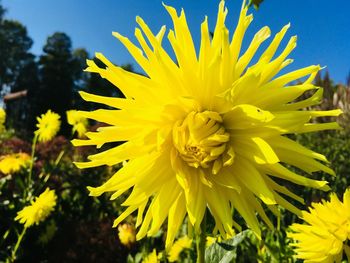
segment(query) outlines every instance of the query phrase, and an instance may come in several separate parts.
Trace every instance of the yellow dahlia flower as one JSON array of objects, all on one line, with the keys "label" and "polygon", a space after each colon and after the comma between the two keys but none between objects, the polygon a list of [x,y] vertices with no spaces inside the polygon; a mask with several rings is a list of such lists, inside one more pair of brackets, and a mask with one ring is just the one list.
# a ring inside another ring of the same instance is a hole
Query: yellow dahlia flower
[{"label": "yellow dahlia flower", "polygon": [[151,253],[147,255],[147,257],[141,262],[144,263],[158,263],[160,262],[159,257],[157,254],[156,250],[154,249]]},{"label": "yellow dahlia flower", "polygon": [[17,172],[22,168],[28,166],[30,162],[30,157],[28,154],[24,153],[17,153],[15,154],[11,154],[3,156],[0,157],[0,172],[4,174],[8,174]]},{"label": "yellow dahlia flower", "polygon": [[38,129],[34,132],[38,137],[38,141],[41,142],[45,142],[50,140],[56,135],[60,128],[60,116],[56,113],[55,113],[50,110],[49,109],[46,113],[41,115],[41,117],[37,117],[37,121],[38,121],[37,125],[36,125]]},{"label": "yellow dahlia flower", "polygon": [[5,126],[4,126],[6,118],[6,111],[5,113],[4,109],[0,108],[0,132],[4,131],[5,130]]},{"label": "yellow dahlia flower", "polygon": [[295,233],[288,233],[288,236],[294,239],[295,243],[293,245],[297,254],[296,257],[304,260],[304,262],[325,262],[330,263],[342,261],[343,251],[345,251],[349,261],[350,259],[350,247],[345,244],[350,238],[350,189],[347,189],[343,196],[343,202],[340,201],[335,193],[331,194],[330,201],[323,200],[322,203],[313,203],[309,209],[309,212],[303,211],[302,214],[302,218],[308,224],[292,224],[291,229]]},{"label": "yellow dahlia flower", "polygon": [[191,248],[192,244],[192,238],[191,240],[188,236],[184,236],[176,241],[174,243],[170,249],[168,257],[169,262],[174,262],[178,260],[181,253],[184,249],[188,249]]},{"label": "yellow dahlia flower", "polygon": [[73,126],[72,130],[73,134],[76,132],[77,132],[79,138],[83,137],[87,130],[87,119],[81,116],[77,110],[70,110],[66,112],[67,116],[67,120],[69,124]]},{"label": "yellow dahlia flower", "polygon": [[135,243],[136,239],[136,236],[135,229],[132,225],[128,224],[125,223],[118,226],[118,235],[120,240],[122,244],[128,247]]},{"label": "yellow dahlia flower", "polygon": [[32,201],[31,205],[25,207],[20,211],[17,214],[17,218],[16,216],[15,220],[19,220],[20,223],[24,224],[25,227],[29,227],[35,224],[38,224],[46,219],[49,215],[54,209],[56,202],[57,197],[54,190],[50,190],[48,187],[38,198],[37,196],[35,201]]},{"label": "yellow dahlia flower", "polygon": [[[297,214],[301,212],[287,200],[286,195],[303,203],[302,199],[274,180],[278,178],[300,185],[329,191],[327,182],[310,179],[289,170],[284,164],[292,165],[307,172],[322,171],[334,175],[333,171],[321,162],[328,162],[325,157],[302,146],[284,135],[294,133],[300,133],[339,128],[336,122],[319,124],[312,122],[313,118],[324,116],[338,116],[342,111],[304,111],[300,109],[320,103],[323,90],[313,85],[312,81],[320,69],[318,65],[309,66],[280,76],[274,77],[292,61],[288,56],[296,46],[296,37],[292,37],[280,54],[276,53],[289,25],[284,26],[276,35],[256,63],[251,65],[251,60],[259,47],[270,35],[270,28],[264,27],[256,33],[250,45],[240,56],[243,37],[253,17],[247,14],[248,7],[242,7],[237,27],[231,39],[224,22],[228,12],[221,0],[213,38],[210,37],[207,17],[202,24],[200,48],[198,56],[183,11],[179,16],[174,8],[165,6],[173,21],[174,29],[170,29],[167,36],[176,57],[175,62],[161,45],[167,28],[163,26],[155,35],[141,18],[137,16],[136,21],[140,27],[134,30],[141,49],[119,33],[113,33],[125,46],[148,76],[132,73],[114,65],[99,52],[95,56],[106,65],[101,68],[90,59],[87,71],[98,73],[118,87],[126,98],[111,98],[80,92],[81,96],[87,101],[105,104],[116,109],[101,109],[90,112],[82,111],[83,116],[110,125],[87,134],[88,140],[72,140],[75,146],[94,145],[98,147],[111,142],[125,142],[120,145],[89,157],[89,162],[76,163],[79,168],[86,168],[107,165],[112,166],[127,160],[129,162],[100,187],[89,187],[91,196],[98,196],[106,192],[113,192],[112,200],[132,188],[131,194],[123,204],[127,208],[114,222],[115,227],[130,214],[137,211],[137,239],[155,235],[167,218],[167,230],[166,248],[169,249],[186,214],[195,231],[199,232],[202,219],[207,208],[216,221],[216,228],[223,238],[234,235],[233,226],[240,228],[231,215],[233,209],[239,212],[250,228],[260,235],[257,214],[272,228],[272,224],[265,214],[262,203],[273,209],[273,205],[280,205]],[[307,90],[315,90],[311,98],[295,101]],[[307,77],[299,84],[288,85],[299,79]]]}]

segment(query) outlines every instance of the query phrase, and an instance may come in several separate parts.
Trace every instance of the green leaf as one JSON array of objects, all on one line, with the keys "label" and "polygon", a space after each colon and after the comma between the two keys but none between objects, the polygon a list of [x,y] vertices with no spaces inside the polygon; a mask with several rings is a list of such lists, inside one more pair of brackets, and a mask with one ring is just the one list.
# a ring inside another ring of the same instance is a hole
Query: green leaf
[{"label": "green leaf", "polygon": [[246,230],[236,235],[231,239],[225,240],[224,242],[220,242],[212,244],[211,246],[206,249],[205,254],[205,262],[218,263],[228,263],[232,261],[232,260],[236,258],[236,251],[237,247],[246,237],[249,230]]}]

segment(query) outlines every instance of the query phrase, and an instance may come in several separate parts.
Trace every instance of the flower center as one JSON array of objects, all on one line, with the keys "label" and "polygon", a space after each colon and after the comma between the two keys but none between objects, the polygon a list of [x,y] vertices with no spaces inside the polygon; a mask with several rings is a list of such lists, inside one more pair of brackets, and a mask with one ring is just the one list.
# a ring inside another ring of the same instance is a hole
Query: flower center
[{"label": "flower center", "polygon": [[174,145],[180,156],[189,166],[197,168],[201,167],[207,169],[211,169],[213,174],[217,174],[223,166],[231,165],[233,163],[234,153],[233,148],[229,145],[230,135],[226,131],[223,125],[223,121],[221,117],[217,112],[210,111],[196,112],[194,111],[189,113],[185,119],[176,123],[173,130],[173,139]]}]

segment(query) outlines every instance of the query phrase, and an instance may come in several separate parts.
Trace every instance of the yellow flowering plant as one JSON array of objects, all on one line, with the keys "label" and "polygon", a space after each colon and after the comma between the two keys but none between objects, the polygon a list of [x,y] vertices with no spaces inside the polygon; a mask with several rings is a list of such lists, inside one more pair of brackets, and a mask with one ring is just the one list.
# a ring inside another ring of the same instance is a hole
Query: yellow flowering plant
[{"label": "yellow flowering plant", "polygon": [[18,250],[28,228],[38,224],[46,219],[51,213],[56,205],[57,197],[54,190],[47,188],[44,192],[34,199],[31,199],[31,204],[26,206],[21,210],[17,214],[17,215],[14,219],[24,225],[22,231],[18,234],[17,241],[12,250],[10,255],[5,262],[14,262],[16,259],[17,250]]},{"label": "yellow flowering plant", "polygon": [[175,241],[171,248],[170,247],[168,258],[169,262],[175,262],[179,260],[180,258],[180,254],[186,249],[190,249],[192,246],[192,238],[191,240],[188,236],[184,236]]},{"label": "yellow flowering plant", "polygon": [[41,117],[37,117],[37,125],[36,125],[38,129],[35,132],[35,136],[37,136],[39,142],[45,142],[51,140],[58,132],[60,128],[61,121],[60,120],[60,116],[56,113],[55,113],[50,110],[49,109],[46,113],[41,115]]},{"label": "yellow flowering plant", "polygon": [[5,128],[6,113],[5,110],[2,108],[0,108],[0,132],[2,132],[6,129]]},{"label": "yellow flowering plant", "polygon": [[[166,251],[170,248],[186,215],[197,236],[201,231],[201,225],[207,209],[215,221],[215,229],[224,239],[234,235],[234,227],[240,231],[241,227],[232,217],[232,210],[236,210],[259,238],[261,233],[257,215],[272,229],[273,225],[265,213],[264,206],[275,212],[275,206],[279,205],[300,216],[302,212],[285,197],[304,203],[303,199],[275,180],[276,178],[296,184],[326,191],[330,189],[326,182],[308,178],[289,169],[290,165],[310,174],[319,170],[334,176],[334,171],[327,166],[328,161],[325,156],[308,149],[289,138],[288,134],[312,132],[340,128],[336,122],[314,123],[313,119],[324,116],[339,116],[340,110],[319,111],[302,109],[319,103],[322,99],[322,88],[315,86],[313,80],[321,68],[317,64],[279,75],[281,71],[294,61],[287,56],[296,48],[297,36],[291,37],[281,52],[277,51],[290,25],[286,25],[275,36],[256,62],[251,61],[260,45],[271,36],[269,27],[264,27],[256,33],[247,49],[241,52],[244,35],[253,18],[246,6],[242,7],[236,28],[231,39],[225,21],[228,13],[224,1],[220,1],[217,19],[212,39],[209,30],[207,17],[201,25],[201,39],[199,53],[196,52],[184,11],[179,14],[172,6],[163,5],[173,21],[174,29],[168,30],[167,37],[177,60],[172,59],[161,45],[167,29],[164,25],[155,35],[140,16],[135,19],[140,28],[135,28],[135,36],[140,46],[136,46],[127,38],[114,31],[114,36],[121,41],[145,72],[146,76],[129,72],[113,64],[99,52],[95,56],[106,66],[100,67],[92,60],[88,60],[87,71],[97,73],[118,87],[126,98],[111,98],[80,92],[83,99],[90,102],[101,103],[113,108],[79,112],[84,117],[110,125],[86,134],[88,139],[71,141],[75,146],[94,145],[99,148],[105,144],[113,142],[125,142],[117,146],[94,155],[90,155],[87,162],[76,162],[78,168],[89,168],[104,165],[112,166],[128,160],[129,161],[102,186],[88,187],[91,196],[99,196],[106,192],[112,192],[112,201],[132,188],[130,195],[123,204],[127,208],[114,222],[115,227],[132,213],[137,212],[137,240],[156,234],[167,218]],[[306,91],[314,91],[309,97],[300,99]],[[205,237],[201,242],[204,249]],[[294,83],[303,78],[299,84]]]},{"label": "yellow flowering plant", "polygon": [[160,258],[155,249],[153,249],[153,251],[146,256],[142,261],[142,263],[158,263],[160,262]]},{"label": "yellow flowering plant", "polygon": [[120,224],[118,227],[118,236],[121,243],[125,246],[130,248],[136,241],[136,235],[134,226],[130,224],[124,223],[125,224]]},{"label": "yellow flowering plant", "polygon": [[3,156],[0,156],[0,172],[4,174],[9,174],[17,172],[21,169],[29,166],[30,162],[30,157],[28,154],[24,153],[18,153],[14,154],[11,154]]},{"label": "yellow flowering plant", "polygon": [[[9,173],[18,171],[22,167],[28,165],[29,167],[28,175],[25,179],[23,192],[22,205],[25,205],[23,209],[18,212],[15,219],[24,225],[23,230],[18,235],[16,244],[12,249],[11,254],[7,260],[12,262],[16,259],[16,255],[27,229],[28,228],[45,220],[53,210],[56,204],[57,197],[54,190],[47,189],[37,197],[34,198],[35,187],[40,189],[41,182],[39,182],[39,187],[35,185],[33,179],[32,180],[33,167],[35,160],[35,151],[37,142],[46,142],[52,139],[56,135],[60,128],[60,116],[49,109],[46,113],[37,118],[37,129],[34,133],[32,144],[31,156],[24,153],[14,154],[7,156],[0,161],[0,171],[6,174]],[[61,158],[63,154],[62,150],[54,164],[57,165]],[[43,185],[47,182],[50,176],[50,173],[45,176],[43,180]],[[26,205],[29,201],[31,205]]]},{"label": "yellow flowering plant", "polygon": [[34,200],[31,203],[31,205],[25,207],[20,211],[19,211],[15,220],[17,220],[27,228],[33,226],[34,224],[38,224],[47,218],[53,210],[56,204],[57,197],[54,190],[47,189]]},{"label": "yellow flowering plant", "polygon": [[338,263],[342,262],[344,251],[349,262],[350,258],[350,248],[348,242],[350,239],[350,190],[348,187],[343,196],[343,201],[340,201],[335,193],[332,193],[330,197],[330,201],[323,200],[319,203],[312,203],[308,211],[303,211],[301,216],[306,224],[295,223],[290,227],[291,231],[287,235],[294,240],[293,246],[296,253],[296,258],[303,259],[305,263],[320,262]]}]

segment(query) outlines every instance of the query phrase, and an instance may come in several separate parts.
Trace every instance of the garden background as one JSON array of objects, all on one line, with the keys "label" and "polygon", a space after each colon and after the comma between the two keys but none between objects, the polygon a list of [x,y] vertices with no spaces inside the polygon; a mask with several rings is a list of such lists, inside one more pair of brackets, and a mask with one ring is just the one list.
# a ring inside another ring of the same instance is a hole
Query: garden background
[{"label": "garden background", "polygon": [[[16,153],[26,153],[31,156],[32,141],[38,117],[50,109],[61,116],[62,124],[58,135],[53,139],[44,143],[38,143],[35,148],[35,160],[33,167],[34,195],[40,195],[39,189],[49,188],[55,190],[58,197],[55,209],[47,219],[37,226],[30,228],[21,244],[17,257],[17,262],[141,262],[143,257],[154,250],[161,251],[164,247],[164,232],[160,231],[156,237],[140,241],[123,244],[118,236],[118,228],[111,228],[114,219],[121,213],[123,197],[111,202],[106,194],[98,198],[89,197],[85,186],[96,186],[101,184],[120,167],[102,167],[94,169],[80,170],[71,162],[85,160],[88,155],[98,151],[92,147],[84,147],[74,148],[69,141],[77,136],[68,123],[66,112],[72,109],[94,110],[102,106],[85,102],[80,98],[78,91],[113,97],[124,96],[117,88],[96,74],[87,73],[83,71],[86,66],[86,59],[91,58],[99,65],[104,66],[90,54],[95,51],[104,51],[76,47],[67,33],[53,30],[39,51],[37,44],[33,50],[34,40],[30,35],[31,29],[24,23],[16,19],[6,5],[8,1],[0,4],[0,106],[6,110],[6,129],[0,133],[0,156]],[[316,78],[315,85],[322,87],[324,94],[324,102],[315,108],[323,110],[342,109],[344,113],[337,120],[344,129],[337,131],[325,131],[312,134],[293,135],[293,138],[312,150],[322,153],[331,161],[330,165],[338,176],[332,177],[321,172],[315,174],[315,178],[328,180],[333,192],[340,196],[350,184],[350,74],[346,74],[350,68],[350,52],[343,54],[341,48],[350,50],[350,30],[342,33],[335,29],[336,34],[343,34],[339,39],[330,39],[322,28],[329,29],[337,25],[343,26],[344,18],[350,25],[348,14],[344,11],[336,15],[330,14],[331,10],[323,16],[328,20],[323,22],[306,20],[315,25],[314,29],[324,43],[314,43],[314,49],[321,54],[329,52],[320,50],[318,45],[325,45],[340,57],[334,58],[335,54],[316,59],[311,47],[309,53],[295,54],[303,58],[304,65],[332,61]],[[288,211],[281,211],[281,217],[273,219],[277,228],[272,232],[261,226],[264,230],[263,239],[259,240],[249,231],[244,232],[245,237],[232,252],[237,262],[294,262],[292,249],[287,245],[290,241],[286,236],[286,228],[299,219]],[[22,206],[22,193],[29,166],[11,174],[0,173],[0,263],[8,259],[21,229],[21,225],[13,220]],[[305,200],[306,206],[329,195],[319,191],[287,185]],[[265,0],[258,10],[250,8],[260,22],[265,25],[264,15],[277,10],[280,5],[279,1]],[[111,57],[126,70],[143,74],[137,66],[123,54],[118,59],[118,52]],[[85,29],[92,31],[97,30],[107,36],[114,30],[123,31],[123,25],[118,24],[111,28],[98,28]],[[179,257],[180,262],[190,262],[195,252],[193,247],[185,250]],[[304,1],[287,1],[289,5],[302,9],[310,8],[310,3],[303,5]],[[103,123],[88,122],[87,129],[93,131],[104,125]],[[136,218],[127,218],[127,225],[132,227]],[[333,5],[326,1],[318,1],[317,5]],[[127,12],[131,25],[135,14]],[[292,32],[307,38],[298,28]],[[230,10],[236,10],[241,3],[234,3]],[[89,19],[102,19],[103,14],[99,14]],[[289,19],[282,16],[283,23],[277,26],[283,26]],[[336,3],[337,8],[347,10],[342,4]],[[197,18],[201,20],[206,13],[200,13]],[[328,122],[330,118],[318,119],[318,121]],[[263,1],[255,1],[256,8]],[[156,2],[161,8],[161,1]]]}]

